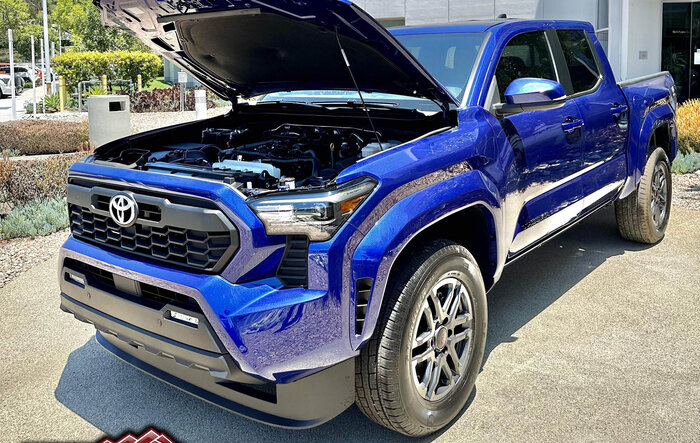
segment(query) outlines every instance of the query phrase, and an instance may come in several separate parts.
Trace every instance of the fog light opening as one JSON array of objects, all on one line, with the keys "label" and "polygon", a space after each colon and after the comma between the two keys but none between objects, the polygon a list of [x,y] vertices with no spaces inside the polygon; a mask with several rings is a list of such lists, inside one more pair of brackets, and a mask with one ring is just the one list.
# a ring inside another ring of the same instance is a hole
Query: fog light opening
[{"label": "fog light opening", "polygon": [[169,313],[169,318],[182,324],[192,327],[197,328],[199,324],[199,318],[195,317],[179,312],[171,310]]},{"label": "fog light opening", "polygon": [[65,277],[66,281],[70,282],[82,287],[85,287],[85,282],[84,278],[72,273],[68,272],[66,272]]}]

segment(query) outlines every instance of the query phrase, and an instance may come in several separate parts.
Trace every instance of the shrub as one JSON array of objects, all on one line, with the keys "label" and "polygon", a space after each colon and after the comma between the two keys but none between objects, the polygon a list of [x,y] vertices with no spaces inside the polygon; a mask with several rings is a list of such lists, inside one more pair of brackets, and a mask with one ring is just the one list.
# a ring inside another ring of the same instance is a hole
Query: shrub
[{"label": "shrub", "polygon": [[58,74],[64,76],[67,84],[72,88],[76,87],[78,82],[87,80],[100,79],[105,74],[109,80],[130,80],[136,85],[138,73],[142,75],[143,84],[147,84],[162,73],[163,66],[160,56],[150,52],[128,51],[100,52],[92,51],[90,52],[67,52],[52,59],[52,66]]},{"label": "shrub", "polygon": [[36,200],[43,200],[66,196],[67,169],[76,161],[85,155],[85,151],[73,154],[58,155],[40,159],[14,160],[7,158],[0,161],[0,203],[9,203],[15,207],[24,205]]},{"label": "shrub", "polygon": [[49,154],[75,152],[89,140],[88,126],[86,122],[72,122],[41,120],[20,120],[18,121],[4,122],[0,123],[0,150],[8,150],[17,155]]},{"label": "shrub", "polygon": [[683,103],[677,110],[678,149],[681,153],[686,154],[694,152],[700,152],[700,100],[696,99],[692,99]]},{"label": "shrub", "polygon": [[672,167],[672,172],[681,174],[688,173],[692,173],[700,170],[700,153],[697,152],[695,153],[684,154],[679,152],[673,162]]},{"label": "shrub", "polygon": [[69,222],[66,200],[65,198],[54,198],[39,201],[35,201],[19,207],[14,208],[10,213],[0,220],[0,238],[4,239],[42,235],[47,235],[57,231],[68,226]]},{"label": "shrub", "polygon": [[[151,91],[147,91],[135,92],[130,95],[131,107],[132,112],[175,112],[180,110],[180,87],[176,85],[168,89],[155,89]],[[194,89],[206,89],[202,87],[198,87],[187,90],[185,94],[185,110],[191,111],[195,109],[195,104]],[[216,97],[211,92],[207,90],[207,108],[211,108],[216,106],[214,101]]]}]

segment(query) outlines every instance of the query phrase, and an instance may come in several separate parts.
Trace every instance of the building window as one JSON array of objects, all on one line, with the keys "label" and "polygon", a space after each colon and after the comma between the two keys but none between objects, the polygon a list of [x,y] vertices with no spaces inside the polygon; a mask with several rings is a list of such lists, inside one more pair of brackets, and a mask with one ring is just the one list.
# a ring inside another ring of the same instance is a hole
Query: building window
[{"label": "building window", "polygon": [[596,28],[595,33],[603,48],[606,54],[608,53],[608,45],[609,23],[609,0],[597,0],[597,15]]},{"label": "building window", "polygon": [[377,19],[377,20],[380,24],[386,28],[398,27],[402,27],[405,26],[405,18],[403,17],[399,17],[397,18],[385,18]]}]

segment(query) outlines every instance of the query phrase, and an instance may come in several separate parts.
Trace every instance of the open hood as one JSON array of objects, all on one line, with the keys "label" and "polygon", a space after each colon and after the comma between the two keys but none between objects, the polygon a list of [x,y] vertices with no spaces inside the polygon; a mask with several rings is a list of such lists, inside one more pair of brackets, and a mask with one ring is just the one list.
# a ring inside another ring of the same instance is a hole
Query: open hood
[{"label": "open hood", "polygon": [[348,1],[333,0],[93,0],[101,10],[105,24],[126,29],[152,48],[180,66],[214,91],[233,100],[274,92],[300,90],[356,90],[339,46],[343,48],[358,85],[362,91],[387,93],[428,98],[445,108],[458,103],[392,35],[363,10]]}]

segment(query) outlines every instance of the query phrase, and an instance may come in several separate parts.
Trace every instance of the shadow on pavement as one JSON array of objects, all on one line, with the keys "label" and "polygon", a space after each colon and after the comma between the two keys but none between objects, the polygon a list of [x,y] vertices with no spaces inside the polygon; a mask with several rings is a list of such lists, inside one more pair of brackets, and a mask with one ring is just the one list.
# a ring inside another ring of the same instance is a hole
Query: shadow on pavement
[{"label": "shadow on pavement", "polygon": [[[123,362],[106,351],[93,338],[70,355],[55,393],[57,400],[111,437],[120,437],[126,432],[140,432],[151,426],[181,441],[286,441],[290,440],[321,441],[333,440],[392,441],[402,440],[402,436],[371,422],[354,406],[326,424],[309,430],[295,431],[269,427],[235,415],[191,396],[155,379]],[[489,328],[484,361],[499,344],[514,341],[513,334],[559,298],[609,257],[622,254],[628,250],[641,250],[643,246],[624,241],[618,235],[612,210],[606,209],[593,215],[577,226],[507,267],[500,281],[489,294]],[[469,404],[476,397],[473,392]]]}]

